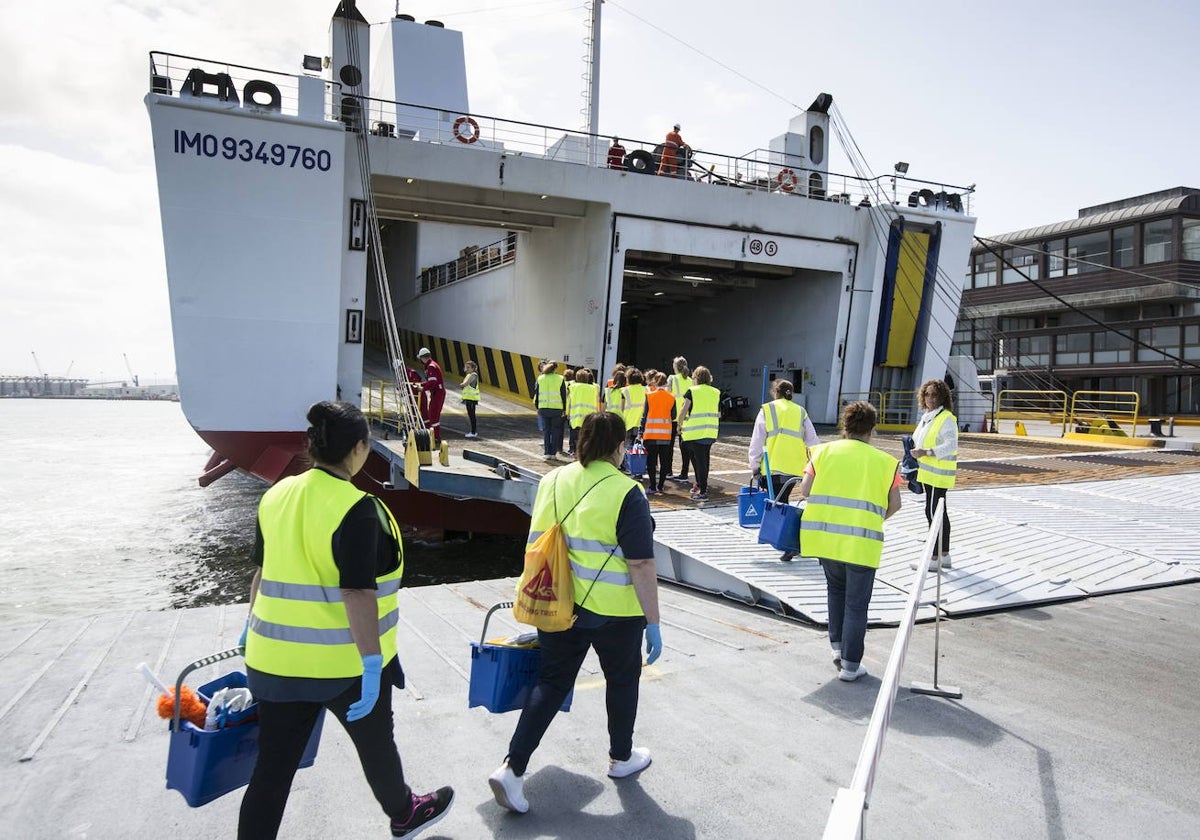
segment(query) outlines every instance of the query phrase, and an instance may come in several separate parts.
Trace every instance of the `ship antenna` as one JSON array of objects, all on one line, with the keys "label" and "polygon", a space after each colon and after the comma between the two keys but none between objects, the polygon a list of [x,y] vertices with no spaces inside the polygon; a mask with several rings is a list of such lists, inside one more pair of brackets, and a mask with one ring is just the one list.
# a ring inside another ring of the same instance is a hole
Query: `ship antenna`
[{"label": "ship antenna", "polygon": [[598,149],[596,138],[598,127],[600,64],[601,8],[603,0],[589,0],[590,17],[588,22],[589,34],[584,40],[587,51],[583,57],[585,62],[585,71],[582,76],[584,83],[583,97],[585,104],[580,112],[585,118],[584,132],[589,136],[588,158],[589,166],[597,163]]}]

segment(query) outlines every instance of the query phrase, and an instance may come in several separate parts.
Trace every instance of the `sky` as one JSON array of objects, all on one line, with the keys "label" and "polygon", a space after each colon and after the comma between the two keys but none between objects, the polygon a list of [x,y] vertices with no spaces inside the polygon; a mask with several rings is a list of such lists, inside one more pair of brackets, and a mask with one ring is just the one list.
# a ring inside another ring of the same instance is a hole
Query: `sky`
[{"label": "sky", "polygon": [[[895,162],[907,161],[911,177],[976,188],[977,234],[990,235],[1073,218],[1082,207],[1176,186],[1200,186],[1198,167],[1200,65],[1192,59],[1200,36],[1200,4],[1192,0],[1147,0],[1134,4],[1104,0],[915,0],[833,0],[821,4],[800,0],[608,0],[602,8],[599,133],[657,141],[675,121],[695,149],[736,156],[766,145],[821,92],[830,92],[874,174],[889,175]],[[337,0],[15,2],[0,0],[0,46],[8,59],[0,111],[0,374],[24,375],[43,372],[102,381],[128,379],[124,357],[143,382],[174,380],[174,363],[156,184],[144,95],[148,88],[148,52],[156,50],[299,74],[302,54],[328,55],[328,25]],[[398,11],[463,31],[472,112],[572,129],[584,125],[582,96],[587,15],[584,0],[402,0]],[[383,23],[397,12],[394,1],[359,0],[359,9],[371,23]],[[845,154],[832,149],[830,171],[852,173]]]}]

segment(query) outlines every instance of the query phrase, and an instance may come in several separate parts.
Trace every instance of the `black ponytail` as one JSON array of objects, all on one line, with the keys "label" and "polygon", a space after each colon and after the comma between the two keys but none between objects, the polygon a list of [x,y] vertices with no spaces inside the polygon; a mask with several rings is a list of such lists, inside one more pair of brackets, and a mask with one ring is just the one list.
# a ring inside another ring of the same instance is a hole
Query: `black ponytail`
[{"label": "black ponytail", "polygon": [[307,419],[310,425],[307,431],[309,456],[316,464],[337,465],[344,461],[356,444],[370,439],[369,427],[365,417],[357,406],[347,402],[322,401],[312,405],[307,412]]}]

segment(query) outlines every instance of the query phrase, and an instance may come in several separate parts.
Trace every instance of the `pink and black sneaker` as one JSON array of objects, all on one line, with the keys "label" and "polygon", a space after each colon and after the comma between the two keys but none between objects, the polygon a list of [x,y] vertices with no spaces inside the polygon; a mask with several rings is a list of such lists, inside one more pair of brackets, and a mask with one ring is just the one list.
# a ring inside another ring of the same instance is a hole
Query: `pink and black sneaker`
[{"label": "pink and black sneaker", "polygon": [[431,793],[420,796],[412,795],[413,810],[405,821],[391,820],[391,836],[399,838],[413,838],[424,829],[440,821],[450,809],[454,798],[454,790],[447,785]]}]

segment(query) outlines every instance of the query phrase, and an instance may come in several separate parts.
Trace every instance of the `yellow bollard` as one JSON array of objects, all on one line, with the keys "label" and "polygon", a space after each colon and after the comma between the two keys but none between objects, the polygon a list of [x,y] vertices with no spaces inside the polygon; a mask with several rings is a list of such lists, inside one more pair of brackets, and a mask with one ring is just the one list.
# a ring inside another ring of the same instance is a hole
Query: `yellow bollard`
[{"label": "yellow bollard", "polygon": [[1027,436],[1026,428],[1022,421],[1017,420],[1015,426],[1015,431],[1016,435],[1021,436]]}]

